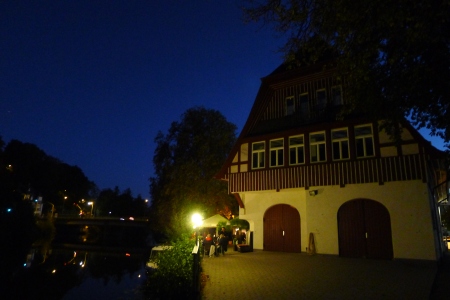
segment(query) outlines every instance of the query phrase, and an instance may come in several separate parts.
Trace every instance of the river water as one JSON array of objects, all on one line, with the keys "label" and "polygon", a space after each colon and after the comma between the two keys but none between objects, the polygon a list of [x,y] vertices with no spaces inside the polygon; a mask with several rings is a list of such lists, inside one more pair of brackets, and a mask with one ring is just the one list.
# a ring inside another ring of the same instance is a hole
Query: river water
[{"label": "river water", "polygon": [[148,236],[144,231],[129,226],[119,235],[114,235],[122,229],[116,226],[114,232],[98,238],[98,231],[86,226],[85,228],[74,230],[75,234],[70,233],[62,228],[57,228],[55,239],[30,248],[14,246],[0,247],[0,275],[4,273],[0,282],[0,299],[17,299],[24,300],[31,299],[60,300],[83,299],[81,300],[98,299],[135,299],[139,300],[143,299],[143,287],[147,278],[145,271],[145,265],[149,257],[150,251]]},{"label": "river water", "polygon": [[22,268],[16,272],[12,285],[8,287],[9,290],[7,294],[11,295],[11,299],[132,299],[143,299],[142,289],[146,280],[145,265],[148,255],[147,249],[130,252],[112,248],[97,250],[60,249],[49,249],[44,258],[39,249],[31,249]]}]

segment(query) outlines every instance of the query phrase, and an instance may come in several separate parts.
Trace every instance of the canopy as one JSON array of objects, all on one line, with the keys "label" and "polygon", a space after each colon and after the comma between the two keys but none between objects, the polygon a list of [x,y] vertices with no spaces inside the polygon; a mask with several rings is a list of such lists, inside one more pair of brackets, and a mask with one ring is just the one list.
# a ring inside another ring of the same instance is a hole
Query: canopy
[{"label": "canopy", "polygon": [[216,227],[219,222],[227,222],[227,224],[229,224],[228,220],[224,217],[219,214],[217,214],[207,219],[203,220],[202,228],[203,227]]}]

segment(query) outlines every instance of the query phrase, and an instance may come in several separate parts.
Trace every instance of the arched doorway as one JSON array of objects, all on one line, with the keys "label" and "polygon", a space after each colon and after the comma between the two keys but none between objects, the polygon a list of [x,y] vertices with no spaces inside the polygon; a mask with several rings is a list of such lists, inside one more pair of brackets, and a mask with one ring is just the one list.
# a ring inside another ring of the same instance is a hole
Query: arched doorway
[{"label": "arched doorway", "polygon": [[270,251],[287,252],[301,252],[300,225],[300,215],[294,207],[284,204],[280,204],[271,207],[265,212],[263,222],[264,220],[264,227],[263,244],[264,250]]},{"label": "arched doorway", "polygon": [[390,216],[388,210],[380,203],[372,200],[364,199],[358,199],[344,203],[340,208],[338,214],[339,255],[343,257],[363,257],[379,259],[393,259],[393,254],[392,238]]}]

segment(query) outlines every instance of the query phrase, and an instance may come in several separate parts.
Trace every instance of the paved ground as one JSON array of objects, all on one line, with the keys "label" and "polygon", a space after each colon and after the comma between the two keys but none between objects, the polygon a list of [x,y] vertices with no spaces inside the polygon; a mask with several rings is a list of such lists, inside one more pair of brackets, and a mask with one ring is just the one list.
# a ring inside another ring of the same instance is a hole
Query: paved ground
[{"label": "paved ground", "polygon": [[[211,258],[205,257],[202,261],[202,270],[208,278],[202,292],[202,300],[233,299],[381,299],[450,299],[445,296],[446,289],[450,284],[450,267],[446,269],[439,268],[436,262],[400,260],[389,261],[381,260],[341,258],[336,256],[326,255],[311,255],[300,253],[281,253],[258,250],[248,253],[240,253],[229,249],[225,256]],[[438,284],[433,285],[436,277]]]}]

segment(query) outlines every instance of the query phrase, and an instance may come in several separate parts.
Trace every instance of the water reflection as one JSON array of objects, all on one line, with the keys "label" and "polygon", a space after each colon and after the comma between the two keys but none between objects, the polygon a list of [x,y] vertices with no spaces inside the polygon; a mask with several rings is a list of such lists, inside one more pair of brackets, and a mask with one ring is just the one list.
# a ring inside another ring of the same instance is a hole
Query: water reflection
[{"label": "water reflection", "polygon": [[24,260],[23,266],[14,273],[6,292],[7,299],[141,299],[139,288],[146,277],[144,267],[150,251],[146,248],[132,248],[132,252],[123,247],[102,247],[79,245],[76,250],[74,244],[70,247],[32,248]]}]

